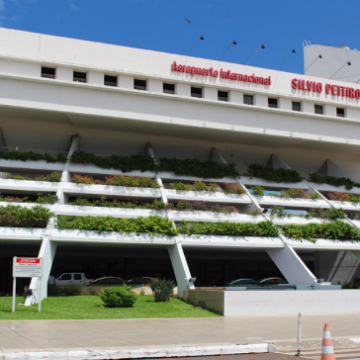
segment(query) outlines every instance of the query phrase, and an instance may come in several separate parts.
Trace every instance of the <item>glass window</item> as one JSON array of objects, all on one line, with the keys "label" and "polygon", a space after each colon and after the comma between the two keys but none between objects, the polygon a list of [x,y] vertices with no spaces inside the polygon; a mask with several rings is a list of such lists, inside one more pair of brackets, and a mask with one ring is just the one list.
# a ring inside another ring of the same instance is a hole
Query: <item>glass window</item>
[{"label": "glass window", "polygon": [[63,274],[60,279],[61,280],[71,280],[71,274]]},{"label": "glass window", "polygon": [[268,98],[268,107],[271,108],[278,108],[278,99],[274,98]]},{"label": "glass window", "polygon": [[81,72],[75,71],[73,73],[73,81],[75,82],[79,82],[86,83],[87,81],[87,74],[85,72]]},{"label": "glass window", "polygon": [[104,85],[108,86],[112,86],[116,87],[117,85],[117,77],[115,76],[105,75],[104,78]]},{"label": "glass window", "polygon": [[218,100],[221,101],[228,101],[228,92],[220,91],[218,91]]},{"label": "glass window", "polygon": [[82,274],[74,274],[74,280],[82,280]]},{"label": "glass window", "polygon": [[203,98],[202,97],[202,88],[192,87],[191,88],[191,97]]},{"label": "glass window", "polygon": [[134,89],[141,90],[145,90],[146,92],[147,87],[146,80],[142,80],[136,79],[134,81]]},{"label": "glass window", "polygon": [[41,69],[41,77],[49,78],[53,78],[54,80],[55,76],[55,68],[43,67]]},{"label": "glass window", "polygon": [[171,94],[175,94],[175,86],[176,85],[172,84],[163,83],[163,93]]},{"label": "glass window", "polygon": [[341,108],[338,108],[336,109],[337,117],[345,117],[345,109]]},{"label": "glass window", "polygon": [[294,102],[293,100],[292,105],[292,110],[295,111],[301,111],[301,103],[299,102]]},{"label": "glass window", "polygon": [[244,95],[244,104],[251,105],[253,105],[254,104],[253,97],[252,95]]},{"label": "glass window", "polygon": [[315,114],[323,114],[323,106],[321,105],[314,105]]}]

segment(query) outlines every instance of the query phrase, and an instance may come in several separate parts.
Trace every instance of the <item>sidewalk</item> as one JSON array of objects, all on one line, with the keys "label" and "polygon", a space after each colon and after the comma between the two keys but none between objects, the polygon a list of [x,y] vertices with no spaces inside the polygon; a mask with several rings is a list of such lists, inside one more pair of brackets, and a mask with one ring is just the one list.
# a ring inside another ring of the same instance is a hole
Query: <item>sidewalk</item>
[{"label": "sidewalk", "polygon": [[[102,320],[34,320],[0,321],[0,355],[13,352],[99,350],[111,350],[186,346],[247,344],[252,343],[277,343],[289,352],[296,342],[297,334],[297,317],[293,316],[279,317],[208,318],[146,319]],[[353,315],[339,315],[303,316],[302,323],[302,338],[305,344],[320,345],[324,322],[329,323],[332,336],[336,346],[350,346],[348,338],[360,338],[360,314]],[[360,348],[360,344],[351,341],[351,346]]]}]

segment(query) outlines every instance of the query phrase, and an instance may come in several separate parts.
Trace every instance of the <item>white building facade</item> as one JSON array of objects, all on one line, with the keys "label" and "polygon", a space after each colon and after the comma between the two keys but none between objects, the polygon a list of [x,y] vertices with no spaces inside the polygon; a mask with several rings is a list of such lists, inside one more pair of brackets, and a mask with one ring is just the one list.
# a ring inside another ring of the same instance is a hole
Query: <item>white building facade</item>
[{"label": "white building facade", "polygon": [[[119,218],[135,218],[159,214],[177,224],[181,221],[254,223],[271,220],[277,224],[304,224],[324,221],[317,219],[272,217],[264,209],[275,206],[304,211],[313,208],[331,209],[342,208],[347,212],[357,212],[360,208],[357,204],[332,202],[326,195],[330,192],[360,194],[360,188],[349,189],[308,181],[310,172],[339,177],[348,177],[354,181],[360,178],[359,154],[360,144],[360,85],[333,80],[198,58],[4,29],[0,29],[0,64],[1,148],[5,151],[32,151],[36,153],[65,154],[69,160],[64,163],[47,163],[43,161],[0,160],[1,171],[5,173],[40,174],[56,171],[62,172],[61,183],[0,179],[1,194],[31,195],[39,192],[56,195],[58,200],[52,205],[45,205],[57,216],[111,216]],[[274,274],[282,275],[291,285],[316,285],[320,277],[333,282],[353,280],[357,270],[360,245],[356,242],[321,239],[316,242],[295,240],[282,235],[272,238],[245,236],[178,235],[172,238],[146,234],[69,231],[58,229],[54,217],[44,229],[0,228],[0,256],[2,260],[2,288],[5,292],[12,276],[8,267],[11,256],[42,256],[45,261],[45,278],[51,274],[56,264],[56,272],[95,270],[91,267],[96,263],[96,275],[147,276],[171,276],[177,281],[179,297],[188,286],[188,279],[194,276],[204,285],[220,285],[233,278],[254,274],[270,276]],[[123,174],[154,177],[161,187],[148,189],[97,185],[80,186],[71,180],[76,173],[96,177],[120,174],[119,170],[102,168],[91,164],[72,163],[69,159],[77,150],[104,156],[119,155],[147,154],[155,158],[193,158],[203,161],[213,160],[219,163],[235,163],[241,177],[204,178],[189,174],[177,175],[171,172],[133,171]],[[236,205],[242,212],[237,214],[223,214],[209,212],[159,211],[140,209],[104,208],[68,205],[69,199],[76,197],[96,198],[103,196],[111,199],[158,200],[174,203],[181,200],[204,201],[214,204]],[[210,182],[239,184],[245,191],[244,195],[171,190],[161,185],[171,182],[205,181]],[[247,163],[256,162],[276,169],[280,168],[296,170],[306,179],[298,183],[278,182],[247,176]],[[318,199],[292,199],[269,196],[254,196],[250,190],[254,186],[261,186],[268,190],[303,189],[307,195],[318,194]],[[360,222],[347,218],[342,220],[359,230]],[[30,287],[37,291],[37,280],[33,279]],[[260,270],[263,263],[269,263],[269,270]],[[44,280],[42,295],[47,293]],[[31,208],[34,204],[19,204]],[[254,210],[261,214],[254,217]]]}]

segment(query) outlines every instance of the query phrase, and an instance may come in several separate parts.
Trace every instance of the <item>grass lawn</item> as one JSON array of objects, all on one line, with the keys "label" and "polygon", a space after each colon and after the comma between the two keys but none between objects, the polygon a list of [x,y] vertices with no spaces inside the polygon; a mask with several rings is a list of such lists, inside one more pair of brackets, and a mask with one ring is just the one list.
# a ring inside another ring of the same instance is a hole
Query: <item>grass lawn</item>
[{"label": "grass lawn", "polygon": [[16,297],[16,312],[12,313],[12,297],[0,297],[0,320],[15,320],[38,319],[116,319],[139,318],[160,318],[183,317],[208,317],[221,316],[206,309],[197,308],[177,298],[171,298],[170,302],[162,303],[158,303],[154,302],[154,297],[150,296],[137,296],[137,300],[132,308],[108,308],[102,307],[102,302],[99,296],[74,296],[70,297],[50,297],[42,301],[42,309],[41,313],[36,312],[39,306],[35,305],[28,307],[17,305],[25,302],[25,297]]}]

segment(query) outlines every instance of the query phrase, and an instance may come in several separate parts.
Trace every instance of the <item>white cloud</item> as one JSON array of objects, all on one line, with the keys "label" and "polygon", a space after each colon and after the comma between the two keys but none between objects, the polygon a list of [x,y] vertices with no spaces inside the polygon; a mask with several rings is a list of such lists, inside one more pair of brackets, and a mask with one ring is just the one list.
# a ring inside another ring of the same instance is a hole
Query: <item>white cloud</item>
[{"label": "white cloud", "polygon": [[79,8],[73,3],[70,3],[70,6],[73,11],[75,11]]}]

